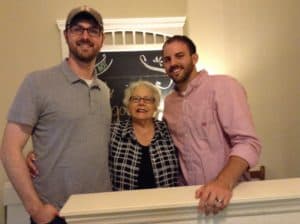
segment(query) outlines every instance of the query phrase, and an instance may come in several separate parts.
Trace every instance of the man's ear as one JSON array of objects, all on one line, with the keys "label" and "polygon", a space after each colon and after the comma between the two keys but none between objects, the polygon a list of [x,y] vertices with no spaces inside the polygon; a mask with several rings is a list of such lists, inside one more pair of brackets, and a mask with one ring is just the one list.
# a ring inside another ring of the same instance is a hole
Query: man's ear
[{"label": "man's ear", "polygon": [[196,53],[195,52],[192,56],[193,64],[196,65],[198,61],[198,54]]},{"label": "man's ear", "polygon": [[104,32],[101,32],[102,38],[101,48],[99,49],[102,49],[104,41],[105,41],[105,36]]},{"label": "man's ear", "polygon": [[67,30],[66,29],[63,31],[64,37],[67,43]]}]

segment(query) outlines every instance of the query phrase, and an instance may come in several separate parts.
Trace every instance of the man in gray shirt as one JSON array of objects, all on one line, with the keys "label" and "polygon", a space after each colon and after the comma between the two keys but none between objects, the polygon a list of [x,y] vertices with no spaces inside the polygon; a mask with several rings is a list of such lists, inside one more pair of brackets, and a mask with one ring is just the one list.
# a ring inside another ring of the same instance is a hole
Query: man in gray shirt
[{"label": "man in gray shirt", "polygon": [[[66,223],[59,215],[59,210],[71,194],[107,191],[111,191],[111,186],[108,168],[108,148],[111,113],[108,87],[94,75],[94,67],[97,54],[103,45],[103,24],[101,15],[95,10],[86,6],[73,9],[68,15],[64,35],[69,48],[69,57],[57,66],[41,71],[33,72],[27,76],[20,87],[8,114],[8,120],[5,130],[1,150],[1,158],[10,180],[14,186],[23,203],[25,208],[31,217],[32,223]],[[31,136],[37,158],[36,163],[40,175],[32,181],[21,151]]]}]

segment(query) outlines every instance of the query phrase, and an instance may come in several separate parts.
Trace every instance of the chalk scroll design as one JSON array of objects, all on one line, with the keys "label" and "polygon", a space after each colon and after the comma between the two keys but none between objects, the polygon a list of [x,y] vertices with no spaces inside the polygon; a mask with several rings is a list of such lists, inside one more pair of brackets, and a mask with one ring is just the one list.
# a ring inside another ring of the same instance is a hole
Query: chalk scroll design
[{"label": "chalk scroll design", "polygon": [[[159,66],[160,67],[156,67],[151,65],[147,63],[147,59],[145,55],[140,55],[139,59],[142,64],[148,69],[152,71],[160,72],[161,73],[165,73],[165,70],[161,67],[163,66],[162,57],[157,56],[151,61],[155,64],[158,64]],[[167,90],[168,89],[172,86],[173,82],[171,79],[170,80],[167,86],[162,86],[161,82],[160,81],[156,81],[155,84],[157,87],[163,90]]]},{"label": "chalk scroll design", "polygon": [[107,63],[107,58],[106,54],[102,54],[102,59],[100,59],[99,63],[98,61],[98,57],[97,60],[95,67],[95,70],[96,74],[98,77],[105,72],[110,68],[113,62],[113,60],[112,58],[108,64]]},{"label": "chalk scroll design", "polygon": [[127,108],[126,110],[125,106],[118,106],[116,105],[112,107],[112,115],[113,121],[119,122],[121,118],[127,115]]},{"label": "chalk scroll design", "polygon": [[[160,51],[131,51],[127,52],[102,52],[97,55],[95,72],[100,79],[105,82],[110,89],[110,95],[111,99],[110,101],[112,108],[112,121],[119,121],[128,118],[127,110],[122,103],[122,100],[124,96],[124,89],[133,81],[140,79],[147,80],[153,83],[161,90],[162,98],[172,89],[173,81],[166,76],[164,71],[162,57]],[[160,106],[157,113],[161,113],[162,110]]]}]

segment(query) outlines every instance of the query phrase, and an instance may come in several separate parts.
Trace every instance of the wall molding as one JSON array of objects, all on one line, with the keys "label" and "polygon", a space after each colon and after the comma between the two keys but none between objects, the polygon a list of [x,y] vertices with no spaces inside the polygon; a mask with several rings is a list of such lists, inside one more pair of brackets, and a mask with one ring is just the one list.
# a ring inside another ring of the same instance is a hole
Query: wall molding
[{"label": "wall molding", "polygon": [[[186,17],[155,17],[151,18],[125,18],[105,19],[103,20],[104,24],[104,33],[126,32],[137,31],[162,35],[165,36],[171,36],[177,34],[183,34],[183,28],[185,23]],[[162,44],[138,44],[134,45],[116,45],[104,46],[102,50],[105,51],[110,51],[137,50],[141,49],[145,50],[156,50],[161,48]],[[57,26],[60,33],[61,45],[61,54],[63,60],[68,54],[68,48],[66,44],[63,32],[65,28],[65,20],[56,20]]]}]

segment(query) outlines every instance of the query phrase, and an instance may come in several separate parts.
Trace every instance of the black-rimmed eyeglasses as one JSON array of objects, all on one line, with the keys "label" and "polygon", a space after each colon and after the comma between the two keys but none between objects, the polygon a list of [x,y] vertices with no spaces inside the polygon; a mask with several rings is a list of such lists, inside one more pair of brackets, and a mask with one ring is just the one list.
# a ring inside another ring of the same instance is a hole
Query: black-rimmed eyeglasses
[{"label": "black-rimmed eyeglasses", "polygon": [[78,36],[83,35],[84,31],[87,31],[88,35],[92,37],[96,37],[100,36],[101,31],[100,30],[98,27],[91,27],[85,28],[81,26],[77,25],[73,25],[75,26],[69,27],[69,30],[71,34],[76,35]]}]

